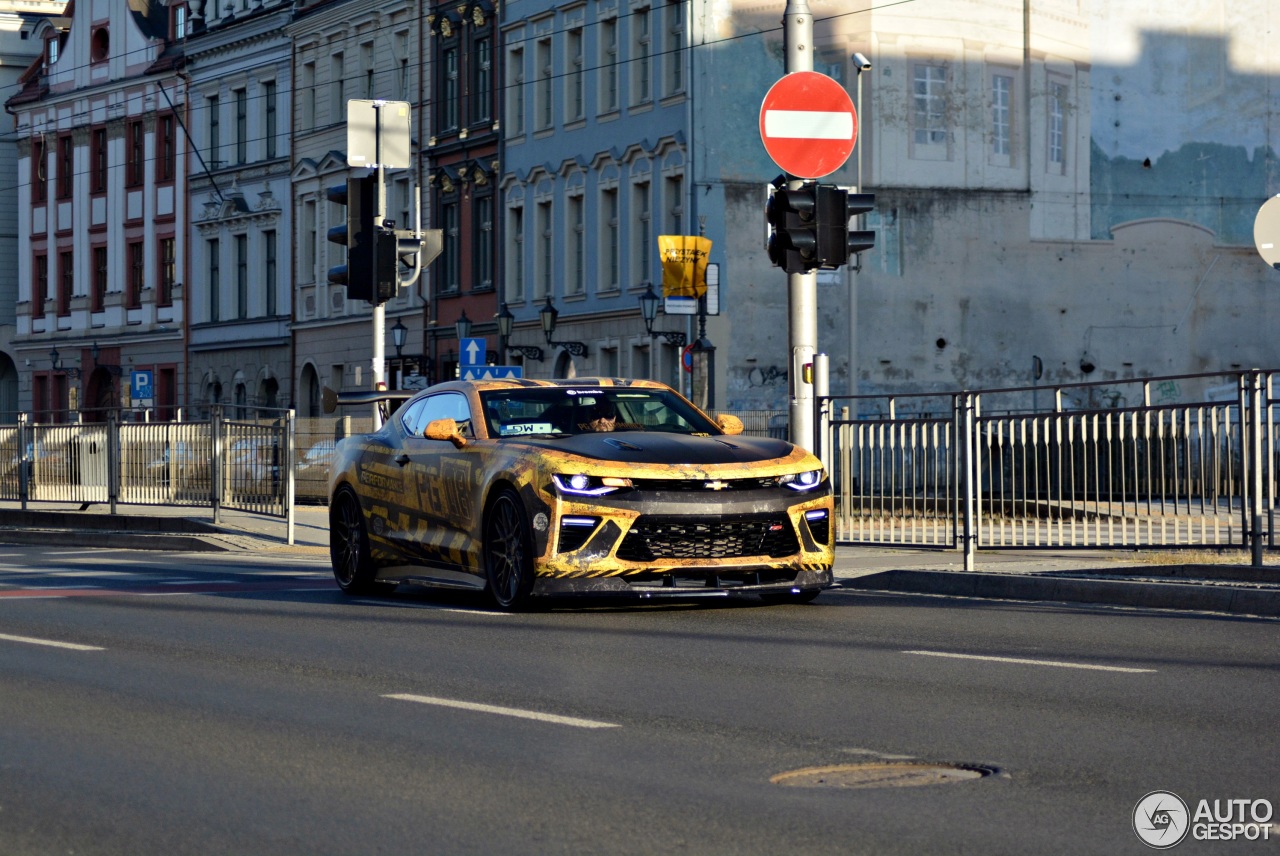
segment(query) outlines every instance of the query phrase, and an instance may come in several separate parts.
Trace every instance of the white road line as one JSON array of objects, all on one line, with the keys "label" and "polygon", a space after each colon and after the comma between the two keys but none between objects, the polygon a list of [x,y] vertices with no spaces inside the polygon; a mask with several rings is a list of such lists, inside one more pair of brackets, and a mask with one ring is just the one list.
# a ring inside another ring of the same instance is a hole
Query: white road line
[{"label": "white road line", "polygon": [[1127,673],[1153,673],[1157,670],[1126,667],[1108,666],[1033,659],[973,655],[944,652],[916,650],[908,650],[901,653],[926,656],[1031,665]]},{"label": "white road line", "polygon": [[0,634],[0,640],[45,646],[80,651],[98,651],[105,650],[105,648],[66,642],[5,634]]},{"label": "white road line", "polygon": [[385,698],[494,714],[502,715],[582,728],[595,729],[621,727],[616,724],[505,707],[411,694],[390,694],[382,696]]}]

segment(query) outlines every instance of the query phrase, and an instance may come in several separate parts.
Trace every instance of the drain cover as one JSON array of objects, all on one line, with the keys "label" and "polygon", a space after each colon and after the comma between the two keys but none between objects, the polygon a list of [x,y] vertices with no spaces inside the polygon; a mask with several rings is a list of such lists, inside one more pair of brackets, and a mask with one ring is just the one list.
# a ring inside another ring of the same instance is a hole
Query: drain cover
[{"label": "drain cover", "polygon": [[917,762],[885,762],[879,763],[854,764],[813,767],[777,774],[770,779],[771,783],[792,787],[827,788],[876,788],[920,786],[961,782],[984,777],[996,772],[993,768],[977,765]]}]

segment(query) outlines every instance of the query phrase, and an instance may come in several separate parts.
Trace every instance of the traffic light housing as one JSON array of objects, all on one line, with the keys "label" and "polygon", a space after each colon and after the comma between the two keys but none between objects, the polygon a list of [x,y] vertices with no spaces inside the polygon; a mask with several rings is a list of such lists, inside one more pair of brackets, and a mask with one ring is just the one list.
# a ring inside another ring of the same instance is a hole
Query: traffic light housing
[{"label": "traffic light housing", "polygon": [[[846,224],[855,217],[868,212],[874,210],[875,194],[863,193],[847,193],[846,198]],[[876,240],[876,232],[872,230],[854,230],[848,232],[846,257],[860,253],[874,248]]]},{"label": "traffic light housing", "polygon": [[346,264],[334,266],[328,270],[328,280],[332,283],[346,286],[348,300],[361,300],[372,303],[382,303],[386,298],[375,300],[375,292],[380,295],[382,289],[376,287],[380,270],[378,232],[374,223],[377,210],[377,179],[375,175],[348,178],[345,184],[333,186],[325,191],[329,201],[346,207],[346,223],[331,227],[327,233],[328,241],[346,246]]},{"label": "traffic light housing", "polygon": [[874,209],[875,194],[851,193],[840,187],[831,185],[818,185],[817,201],[818,241],[817,256],[822,269],[835,269],[847,264],[851,256],[874,247],[876,236],[875,231],[849,230],[851,218]]},{"label": "traffic light housing", "polygon": [[768,254],[772,263],[783,268],[788,273],[804,273],[818,266],[817,185],[807,183],[796,189],[781,188],[774,191],[768,201],[766,215],[770,230],[768,242]]}]

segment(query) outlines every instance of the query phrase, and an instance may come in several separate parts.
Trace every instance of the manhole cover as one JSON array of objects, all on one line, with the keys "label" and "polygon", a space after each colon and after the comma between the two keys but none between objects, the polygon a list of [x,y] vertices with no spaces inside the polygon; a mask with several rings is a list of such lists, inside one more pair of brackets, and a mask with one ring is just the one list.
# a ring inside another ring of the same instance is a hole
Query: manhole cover
[{"label": "manhole cover", "polygon": [[995,769],[979,765],[914,762],[885,762],[874,763],[838,765],[808,768],[777,774],[770,779],[772,783],[786,786],[818,788],[877,788],[921,786],[962,782],[991,775]]}]

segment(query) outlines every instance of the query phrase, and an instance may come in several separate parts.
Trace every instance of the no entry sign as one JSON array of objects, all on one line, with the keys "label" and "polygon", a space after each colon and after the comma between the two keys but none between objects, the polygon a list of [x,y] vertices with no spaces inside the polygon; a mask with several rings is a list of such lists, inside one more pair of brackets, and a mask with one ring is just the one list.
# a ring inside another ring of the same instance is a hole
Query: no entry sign
[{"label": "no entry sign", "polygon": [[857,115],[850,97],[842,85],[830,77],[816,72],[805,71],[788,74],[776,82],[765,95],[760,114],[760,132],[763,143],[772,160],[787,173],[798,178],[815,179],[828,175],[844,164],[852,151],[857,135]]}]

